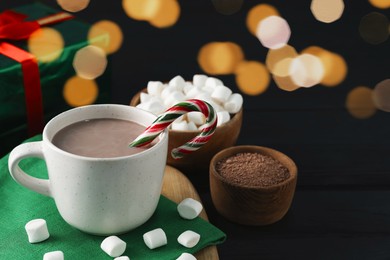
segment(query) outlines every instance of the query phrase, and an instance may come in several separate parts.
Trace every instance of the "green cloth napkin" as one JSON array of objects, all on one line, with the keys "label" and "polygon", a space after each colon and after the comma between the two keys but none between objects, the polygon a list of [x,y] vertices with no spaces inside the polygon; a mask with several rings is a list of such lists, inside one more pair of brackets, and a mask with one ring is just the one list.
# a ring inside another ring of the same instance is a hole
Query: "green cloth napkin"
[{"label": "green cloth napkin", "polygon": [[[58,212],[53,199],[34,192],[16,183],[9,174],[8,167],[8,155],[0,159],[0,218],[1,222],[0,239],[0,259],[42,259],[44,254],[51,251],[60,250],[64,252],[65,259],[113,259],[100,249],[101,243],[105,237],[86,234],[68,225],[61,217]],[[193,220],[183,220],[176,211],[177,204],[161,195],[156,211],[153,216],[143,225],[134,230],[118,236],[128,244],[124,255],[129,256],[131,260],[144,259],[175,259],[183,252],[194,253],[207,246],[221,243],[226,239],[226,235],[220,230],[208,222],[198,217]],[[38,217],[46,220],[50,236],[48,240],[35,244],[30,244],[24,227],[27,222]],[[155,228],[162,228],[167,236],[168,244],[151,251],[143,242],[143,234]],[[43,160],[35,158],[23,159],[20,164],[21,168],[32,175],[41,178],[47,178],[46,166]],[[177,237],[186,230],[192,230],[200,234],[201,238],[199,243],[193,248],[189,249],[177,243]],[[41,140],[40,134],[26,141],[36,141]]]}]

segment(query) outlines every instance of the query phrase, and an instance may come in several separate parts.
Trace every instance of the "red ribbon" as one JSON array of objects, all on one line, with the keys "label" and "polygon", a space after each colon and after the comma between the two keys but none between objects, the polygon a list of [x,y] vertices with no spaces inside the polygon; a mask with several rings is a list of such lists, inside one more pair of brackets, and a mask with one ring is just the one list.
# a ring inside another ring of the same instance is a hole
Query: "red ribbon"
[{"label": "red ribbon", "polygon": [[[4,42],[0,42],[0,53],[20,63],[22,68],[25,96],[28,132],[30,137],[41,132],[44,126],[43,111],[43,106],[38,63],[35,57],[31,54],[11,44]],[[35,31],[43,25],[64,21],[73,18],[73,16],[63,12],[40,19],[36,21],[24,21],[28,16],[9,10],[0,13],[0,40],[26,40]]]}]

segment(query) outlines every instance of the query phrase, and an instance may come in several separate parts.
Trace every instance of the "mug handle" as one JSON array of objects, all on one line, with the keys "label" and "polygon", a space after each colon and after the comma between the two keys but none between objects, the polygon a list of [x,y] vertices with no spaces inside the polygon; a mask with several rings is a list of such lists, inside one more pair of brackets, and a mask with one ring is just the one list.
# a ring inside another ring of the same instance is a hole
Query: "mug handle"
[{"label": "mug handle", "polygon": [[30,157],[35,157],[45,159],[42,150],[42,141],[35,142],[23,143],[18,146],[14,148],[10,154],[8,161],[8,165],[9,171],[12,177],[16,182],[25,187],[39,193],[47,196],[52,197],[49,184],[49,180],[42,179],[31,176],[24,172],[19,166],[19,162],[23,159]]}]

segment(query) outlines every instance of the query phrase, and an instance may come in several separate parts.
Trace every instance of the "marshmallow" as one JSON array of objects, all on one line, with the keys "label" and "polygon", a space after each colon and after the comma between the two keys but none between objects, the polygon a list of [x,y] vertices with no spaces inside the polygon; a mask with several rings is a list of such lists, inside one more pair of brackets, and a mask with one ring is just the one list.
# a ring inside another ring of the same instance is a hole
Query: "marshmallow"
[{"label": "marshmallow", "polygon": [[126,248],[126,242],[125,242],[118,237],[116,236],[109,236],[102,241],[101,245],[101,249],[110,256],[113,257],[117,257],[121,255],[125,252]]},{"label": "marshmallow", "polygon": [[114,258],[114,260],[129,260],[131,259],[127,256],[122,256]]},{"label": "marshmallow", "polygon": [[210,103],[209,101],[210,105],[212,105],[215,111],[218,112],[226,110],[220,105],[214,101],[210,101]]},{"label": "marshmallow", "polygon": [[198,93],[194,98],[202,100],[210,103],[211,102],[213,101],[210,94],[205,92],[200,92],[202,93]]},{"label": "marshmallow", "polygon": [[226,111],[221,111],[217,112],[217,121],[218,119],[217,123],[217,127],[229,121],[230,119],[230,114]]},{"label": "marshmallow", "polygon": [[198,201],[191,198],[186,198],[178,204],[177,209],[180,216],[185,219],[189,219],[190,220],[195,218],[199,215],[203,208],[202,204]]},{"label": "marshmallow", "polygon": [[187,125],[189,131],[196,131],[197,129],[197,127],[194,122],[188,122]]},{"label": "marshmallow", "polygon": [[174,88],[176,87],[174,87],[167,85],[162,89],[162,93],[161,91],[160,97],[163,99],[167,98],[172,92],[176,91],[178,90]]},{"label": "marshmallow", "polygon": [[209,86],[205,86],[201,88],[204,93],[207,93],[211,95],[212,93],[215,89],[215,87]]},{"label": "marshmallow", "polygon": [[149,101],[151,99],[151,95],[143,92],[141,92],[140,95],[140,103],[143,103]]},{"label": "marshmallow", "polygon": [[177,122],[176,123],[176,119],[173,123],[172,121],[171,128],[172,130],[181,131],[187,131],[189,130],[188,125],[188,123],[184,120]]},{"label": "marshmallow", "polygon": [[196,246],[200,239],[200,235],[197,233],[193,231],[189,230],[187,230],[180,235],[177,240],[179,244],[183,245],[183,246],[188,248],[192,248],[195,246]]},{"label": "marshmallow", "polygon": [[44,254],[43,259],[44,260],[64,260],[64,255],[62,251],[51,251],[53,252],[48,252]]},{"label": "marshmallow", "polygon": [[194,86],[191,82],[190,82],[185,82],[185,84],[183,88],[183,92],[186,96],[187,94]]},{"label": "marshmallow", "polygon": [[175,89],[180,91],[184,88],[185,84],[185,80],[179,75],[173,78],[169,81],[169,86],[173,87]]},{"label": "marshmallow", "polygon": [[189,99],[194,98],[198,95],[202,93],[202,89],[199,87],[194,87],[192,88],[187,92],[186,97]]},{"label": "marshmallow", "polygon": [[196,124],[197,125],[203,125],[205,123],[205,119],[206,119],[203,113],[193,111],[195,112],[191,112],[187,113],[187,118],[189,122],[192,122]]},{"label": "marshmallow", "polygon": [[223,84],[224,83],[220,80],[216,78],[212,77],[208,77],[206,80],[204,85],[207,86],[213,87],[222,86]]},{"label": "marshmallow", "polygon": [[171,107],[172,106],[181,101],[185,100],[185,97],[183,93],[179,91],[174,91],[168,95],[164,100],[164,103],[167,108]]},{"label": "marshmallow", "polygon": [[150,101],[138,104],[136,107],[150,112],[156,115],[160,114],[165,111],[165,106],[160,102],[156,100],[150,100]]},{"label": "marshmallow", "polygon": [[243,103],[243,99],[242,95],[238,93],[235,93],[231,95],[224,105],[224,107],[229,113],[234,114],[238,112],[241,108]]},{"label": "marshmallow", "polygon": [[32,243],[36,243],[41,242],[49,238],[50,234],[49,234],[46,222],[44,219],[35,219],[30,221],[25,225],[25,229],[27,233],[29,242]]},{"label": "marshmallow", "polygon": [[193,254],[187,253],[183,253],[175,260],[196,260],[195,256],[191,255]]},{"label": "marshmallow", "polygon": [[193,85],[199,87],[203,87],[205,84],[208,77],[206,75],[200,74],[195,74],[193,77]]},{"label": "marshmallow", "polygon": [[218,102],[222,103],[226,102],[232,93],[232,90],[225,86],[216,86],[215,89],[211,95],[212,98]]},{"label": "marshmallow", "polygon": [[153,96],[158,96],[160,95],[162,90],[163,90],[163,83],[159,81],[149,81],[147,86],[147,90],[148,94],[149,94]]},{"label": "marshmallow", "polygon": [[165,233],[161,228],[157,228],[157,229],[152,230],[144,234],[143,237],[145,243],[149,249],[154,249],[158,247],[160,247],[167,244],[167,238]]}]

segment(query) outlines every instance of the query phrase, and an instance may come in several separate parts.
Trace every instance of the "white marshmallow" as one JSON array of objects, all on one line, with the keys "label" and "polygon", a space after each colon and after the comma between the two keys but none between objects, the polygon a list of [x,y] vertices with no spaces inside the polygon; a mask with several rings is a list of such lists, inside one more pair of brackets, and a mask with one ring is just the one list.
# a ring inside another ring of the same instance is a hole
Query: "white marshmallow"
[{"label": "white marshmallow", "polygon": [[192,88],[187,92],[186,97],[189,99],[195,98],[198,95],[202,93],[202,91],[200,87],[194,87]]},{"label": "white marshmallow", "polygon": [[174,91],[168,95],[164,100],[164,105],[168,108],[172,106],[181,101],[185,100],[185,98],[186,98],[182,92],[178,91]]},{"label": "white marshmallow", "polygon": [[194,122],[188,122],[187,125],[189,131],[196,131],[197,129],[197,127]]},{"label": "white marshmallow", "polygon": [[180,216],[185,219],[189,219],[190,220],[195,218],[199,215],[203,208],[202,204],[198,201],[191,198],[186,198],[178,204],[177,209]]},{"label": "white marshmallow", "polygon": [[140,95],[140,103],[143,103],[149,101],[151,99],[151,95],[143,92],[141,92]]},{"label": "white marshmallow", "polygon": [[193,77],[193,85],[198,87],[202,87],[204,86],[206,81],[208,77],[206,75],[200,74],[195,74]]},{"label": "white marshmallow", "polygon": [[233,93],[226,102],[225,101],[224,107],[229,113],[234,114],[238,112],[241,108],[243,103],[243,98],[241,94],[237,93]]},{"label": "white marshmallow", "polygon": [[224,83],[220,80],[216,78],[212,77],[208,77],[206,80],[204,85],[207,86],[214,87],[218,86],[222,86],[223,84]]},{"label": "white marshmallow", "polygon": [[167,238],[165,233],[161,228],[157,228],[157,229],[152,230],[144,234],[143,237],[145,243],[149,249],[154,249],[158,247],[160,247],[167,244]]},{"label": "white marshmallow", "polygon": [[215,87],[209,86],[205,86],[201,88],[204,93],[207,93],[211,95],[212,93],[215,89]]},{"label": "white marshmallow", "polygon": [[171,86],[175,88],[175,89],[180,91],[183,90],[183,89],[185,85],[185,80],[179,75],[177,76],[176,76],[169,81],[169,86]]},{"label": "white marshmallow", "polygon": [[200,239],[200,235],[197,233],[193,231],[189,230],[187,230],[180,235],[177,240],[180,244],[188,248],[192,248],[197,245]]},{"label": "white marshmallow", "polygon": [[163,83],[159,81],[149,81],[147,86],[147,90],[148,94],[149,94],[153,96],[158,96],[160,95],[162,90],[163,90]]},{"label": "white marshmallow", "polygon": [[191,122],[195,123],[197,125],[201,125],[205,123],[205,118],[204,114],[200,112],[197,112],[193,111],[195,112],[190,112],[186,114],[187,116],[188,121]]},{"label": "white marshmallow", "polygon": [[164,87],[160,95],[160,96],[163,100],[169,96],[169,95],[175,91],[177,91],[174,87],[168,85],[164,86]]},{"label": "white marshmallow", "polygon": [[187,95],[187,93],[195,86],[190,82],[185,82],[185,84],[183,90],[182,90],[185,95]]},{"label": "white marshmallow", "polygon": [[217,112],[217,127],[229,121],[231,117],[230,116],[229,112],[225,111],[221,111]]},{"label": "white marshmallow", "polygon": [[202,93],[197,94],[194,98],[205,101],[209,103],[213,101],[213,99],[212,99],[210,94],[205,92],[200,92]]},{"label": "white marshmallow", "polygon": [[216,101],[222,103],[226,102],[232,93],[232,90],[225,86],[216,86],[215,89],[211,95],[212,98]]},{"label": "white marshmallow", "polygon": [[186,121],[182,121],[176,122],[176,119],[171,125],[171,129],[177,131],[186,131],[190,130],[188,129],[188,125]]},{"label": "white marshmallow", "polygon": [[25,229],[27,233],[29,242],[32,243],[36,243],[41,242],[49,238],[50,236],[47,226],[46,221],[43,219],[35,219],[30,221],[25,225]]},{"label": "white marshmallow", "polygon": [[43,259],[44,260],[64,260],[64,255],[62,251],[51,251],[53,252],[48,252],[44,254]]},{"label": "white marshmallow", "polygon": [[114,260],[129,260],[131,259],[127,256],[122,256],[114,258]]},{"label": "white marshmallow", "polygon": [[109,236],[102,241],[101,245],[101,249],[110,256],[113,257],[117,257],[121,255],[125,252],[126,248],[126,242],[120,239],[119,237],[115,236]]},{"label": "white marshmallow", "polygon": [[136,107],[150,112],[156,115],[158,115],[165,111],[165,106],[160,102],[156,100],[150,100],[150,101],[138,104]]},{"label": "white marshmallow", "polygon": [[191,255],[193,254],[187,253],[183,253],[175,260],[196,260],[195,256]]},{"label": "white marshmallow", "polygon": [[225,109],[220,105],[214,101],[210,101],[209,103],[210,103],[216,112],[224,111]]}]

